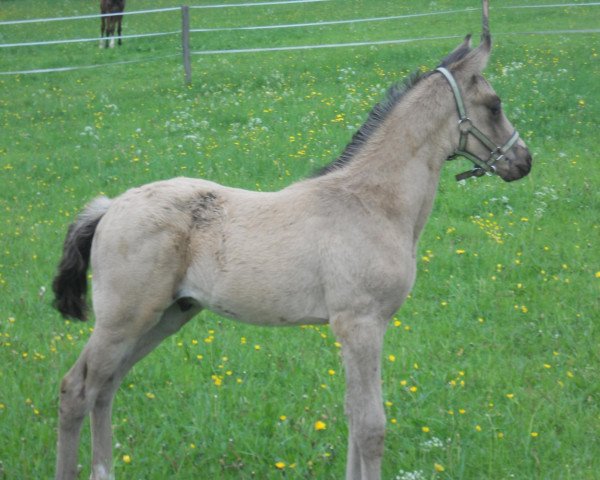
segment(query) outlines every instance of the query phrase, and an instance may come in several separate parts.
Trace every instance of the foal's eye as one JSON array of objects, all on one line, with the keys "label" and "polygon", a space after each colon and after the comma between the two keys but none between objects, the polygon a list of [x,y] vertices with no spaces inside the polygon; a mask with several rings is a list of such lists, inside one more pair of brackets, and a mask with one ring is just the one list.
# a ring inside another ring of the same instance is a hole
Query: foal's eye
[{"label": "foal's eye", "polygon": [[492,115],[496,116],[500,114],[502,110],[501,103],[502,102],[498,101],[490,105],[489,108]]}]

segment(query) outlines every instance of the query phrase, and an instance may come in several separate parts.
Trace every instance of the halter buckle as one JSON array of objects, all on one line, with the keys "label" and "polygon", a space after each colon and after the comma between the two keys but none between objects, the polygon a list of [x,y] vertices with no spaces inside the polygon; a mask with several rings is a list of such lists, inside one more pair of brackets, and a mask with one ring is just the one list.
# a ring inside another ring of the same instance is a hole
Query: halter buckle
[{"label": "halter buckle", "polygon": [[494,151],[490,152],[490,158],[494,163],[499,161],[503,159],[505,157],[505,153],[502,148],[503,147],[497,147]]},{"label": "halter buckle", "polygon": [[459,119],[458,122],[459,129],[461,133],[468,133],[472,130],[473,124],[470,118],[465,116]]}]

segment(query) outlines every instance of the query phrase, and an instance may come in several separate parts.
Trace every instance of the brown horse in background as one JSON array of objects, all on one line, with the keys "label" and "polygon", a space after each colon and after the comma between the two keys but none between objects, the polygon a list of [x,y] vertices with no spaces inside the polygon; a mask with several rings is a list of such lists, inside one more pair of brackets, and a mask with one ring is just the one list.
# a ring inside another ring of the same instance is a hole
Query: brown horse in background
[{"label": "brown horse in background", "polygon": [[113,48],[115,43],[114,40],[115,27],[117,28],[118,38],[118,45],[122,44],[121,34],[122,30],[122,15],[117,15],[124,11],[125,7],[125,0],[100,0],[101,15],[111,14],[110,15],[101,17],[101,35],[100,48]]}]

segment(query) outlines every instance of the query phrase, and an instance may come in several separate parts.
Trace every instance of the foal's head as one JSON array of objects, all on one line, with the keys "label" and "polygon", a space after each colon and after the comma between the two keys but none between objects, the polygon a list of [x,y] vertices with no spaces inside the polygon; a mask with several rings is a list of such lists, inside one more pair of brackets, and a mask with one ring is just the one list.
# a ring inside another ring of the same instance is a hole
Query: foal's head
[{"label": "foal's head", "polygon": [[491,49],[491,38],[485,30],[481,44],[475,49],[471,48],[470,35],[466,37],[465,41],[443,60],[436,73],[446,77],[445,88],[449,87],[455,97],[457,129],[456,136],[453,140],[456,147],[452,156],[463,156],[471,160],[475,165],[475,170],[458,176],[459,179],[471,176],[479,176],[486,172],[496,173],[506,181],[518,180],[528,174],[531,168],[532,158],[526,145],[507,118],[503,110],[501,100],[481,73],[487,64]]}]

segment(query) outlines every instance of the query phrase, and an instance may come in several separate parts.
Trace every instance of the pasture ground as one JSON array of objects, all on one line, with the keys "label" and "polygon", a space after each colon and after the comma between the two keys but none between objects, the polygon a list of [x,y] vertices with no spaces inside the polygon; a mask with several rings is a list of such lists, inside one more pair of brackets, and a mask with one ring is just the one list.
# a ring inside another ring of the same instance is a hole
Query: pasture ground
[{"label": "pasture ground", "polygon": [[[419,276],[411,296],[393,320],[385,341],[383,377],[388,427],[383,473],[385,479],[600,479],[599,166],[600,75],[598,33],[507,35],[516,32],[598,28],[600,6],[512,10],[492,4],[491,21],[495,49],[486,75],[502,98],[509,116],[535,154],[532,175],[511,185],[490,176],[458,185],[452,176],[468,166],[462,159],[445,167],[433,213],[419,245]],[[387,87],[416,69],[431,69],[460,39],[424,41],[399,45],[305,51],[193,57],[193,85],[184,87],[177,35],[160,39],[126,40],[120,49],[101,50],[93,43],[1,49],[0,71],[96,64],[163,56],[160,61],[47,74],[0,76],[0,478],[50,478],[54,467],[58,384],[89,336],[93,323],[64,322],[51,307],[50,286],[68,224],[87,201],[101,193],[113,196],[133,186],[178,175],[196,176],[243,188],[273,191],[301,178],[338,155]],[[117,395],[113,416],[116,477],[149,479],[340,478],[344,470],[347,430],[343,413],[343,377],[338,348],[328,327],[269,329],[238,324],[205,312],[134,369]],[[373,23],[278,30],[193,34],[194,50],[326,43],[480,33],[480,15],[478,11]],[[304,22],[480,7],[478,1],[396,2],[335,0],[318,4],[192,11],[192,28]],[[0,26],[0,43],[98,36],[99,19]],[[76,0],[1,0],[0,20],[96,13],[95,2]],[[124,34],[178,30],[179,13],[125,17]],[[130,11],[174,5],[172,0],[129,0]],[[85,424],[80,455],[84,479],[89,473],[89,427]],[[535,3],[509,0],[503,6]]]}]

